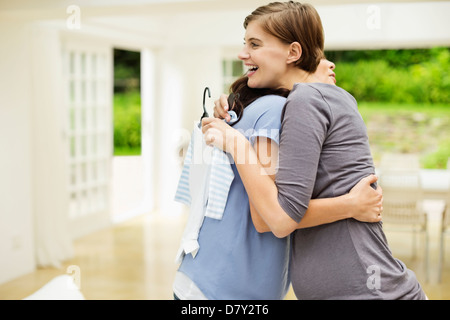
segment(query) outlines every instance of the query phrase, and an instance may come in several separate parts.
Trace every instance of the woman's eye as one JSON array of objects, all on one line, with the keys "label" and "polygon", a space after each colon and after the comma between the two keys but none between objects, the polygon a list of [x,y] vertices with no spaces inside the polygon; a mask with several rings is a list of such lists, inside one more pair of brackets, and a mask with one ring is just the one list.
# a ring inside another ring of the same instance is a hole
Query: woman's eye
[{"label": "woman's eye", "polygon": [[254,42],[250,42],[250,43],[245,42],[243,43],[245,47],[246,46],[253,48],[256,48],[260,46],[259,44]]}]

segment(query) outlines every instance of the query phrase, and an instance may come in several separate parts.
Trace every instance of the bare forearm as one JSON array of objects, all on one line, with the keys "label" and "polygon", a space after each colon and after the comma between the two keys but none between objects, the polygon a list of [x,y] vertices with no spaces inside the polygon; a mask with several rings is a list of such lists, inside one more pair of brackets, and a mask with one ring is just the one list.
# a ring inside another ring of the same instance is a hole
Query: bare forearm
[{"label": "bare forearm", "polygon": [[250,200],[251,204],[267,225],[270,230],[278,237],[283,237],[289,235],[296,227],[297,223],[286,214],[279,204],[278,199],[278,190],[272,178],[266,173],[264,168],[260,163],[255,150],[251,147],[249,142],[244,137],[236,142],[232,154],[237,168]]},{"label": "bare forearm", "polygon": [[351,202],[351,198],[347,195],[337,197],[333,198],[319,199],[314,199],[309,202],[308,209],[300,222],[297,226],[297,229],[312,227],[316,226],[330,223],[349,218],[351,217],[351,209],[353,205]]},{"label": "bare forearm", "polygon": [[[325,199],[314,199],[309,202],[309,207],[301,221],[297,224],[296,229],[308,228],[330,223],[345,219],[351,218],[351,209],[353,205],[348,194],[340,197]],[[271,230],[254,207],[252,204],[251,212],[253,222],[258,232],[270,232]]]}]

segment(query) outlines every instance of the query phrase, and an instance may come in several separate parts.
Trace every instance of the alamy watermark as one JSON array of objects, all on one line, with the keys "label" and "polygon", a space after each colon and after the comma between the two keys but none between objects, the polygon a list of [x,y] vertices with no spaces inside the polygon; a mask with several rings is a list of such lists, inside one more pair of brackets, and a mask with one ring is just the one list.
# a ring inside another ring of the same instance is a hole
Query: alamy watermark
[{"label": "alamy watermark", "polygon": [[366,285],[369,290],[380,290],[381,288],[381,269],[379,266],[375,265],[370,265],[366,270],[367,274],[370,274],[366,282]]},{"label": "alamy watermark", "polygon": [[71,276],[69,280],[68,278],[67,284],[67,288],[70,290],[80,290],[81,288],[81,270],[79,266],[75,265],[71,265],[67,267],[66,272],[67,274]]},{"label": "alamy watermark", "polygon": [[[236,140],[232,141],[233,145],[228,147],[231,149],[237,150],[235,160],[229,155],[230,163],[243,164],[259,164],[265,168],[261,170],[261,174],[266,175],[271,175],[275,174],[278,168],[278,152],[276,143],[271,143],[266,145],[267,147],[258,150],[258,162],[253,158],[249,157],[250,148],[254,148],[254,142],[257,137],[268,137],[278,139],[280,133],[278,129],[264,129],[258,130],[250,129],[246,130],[238,129],[229,129],[231,134],[231,130],[237,130],[246,137],[250,142],[249,144],[240,142],[244,140]],[[189,140],[192,145],[191,164],[204,165],[212,164],[213,159],[212,152],[213,147],[204,143],[204,136],[201,137],[202,140],[192,141],[192,133],[185,129],[180,129],[172,131],[171,143],[175,145],[177,150],[174,154],[174,162],[181,165],[187,152],[185,150],[181,151],[182,148],[187,148]],[[186,146],[182,146],[184,140]],[[224,140],[228,133],[225,133]]]},{"label": "alamy watermark", "polygon": [[66,13],[69,15],[66,20],[66,25],[68,29],[73,30],[77,29],[81,29],[81,10],[79,6],[75,5],[69,5],[66,9]]},{"label": "alamy watermark", "polygon": [[366,12],[368,16],[366,21],[366,25],[369,30],[380,30],[381,28],[381,10],[380,6],[376,5],[369,5],[367,8]]}]

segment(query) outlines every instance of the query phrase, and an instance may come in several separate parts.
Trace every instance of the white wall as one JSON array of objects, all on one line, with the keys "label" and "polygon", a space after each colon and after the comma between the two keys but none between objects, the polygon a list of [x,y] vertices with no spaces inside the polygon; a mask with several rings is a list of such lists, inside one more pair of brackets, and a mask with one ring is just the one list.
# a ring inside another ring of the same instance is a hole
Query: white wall
[{"label": "white wall", "polygon": [[65,100],[66,88],[63,75],[62,49],[58,30],[43,24],[33,24],[31,36],[28,42],[32,44],[30,52],[31,60],[31,68],[28,76],[32,82],[32,90],[29,95],[32,100],[32,151],[33,201],[33,226],[35,235],[36,263],[41,266],[58,266],[60,262],[72,257],[73,253],[68,222],[69,200],[68,187],[68,149],[69,141],[65,126],[67,118]]},{"label": "white wall", "polygon": [[[317,0],[310,1],[317,9],[322,19],[326,36],[326,47],[333,50],[348,49],[372,49],[430,47],[439,45],[446,46],[450,45],[450,21],[447,17],[450,7],[450,1],[343,1]],[[186,10],[180,9],[181,4],[169,6],[165,9],[158,6],[157,12],[150,7],[141,8],[139,16],[129,16],[130,8],[121,15],[113,8],[104,8],[105,12],[111,12],[111,16],[106,13],[102,16],[85,18],[94,25],[122,30],[121,26],[126,25],[126,30],[135,34],[146,37],[155,43],[175,44],[189,46],[218,45],[241,46],[244,33],[242,24],[245,17],[259,5],[266,4],[271,1],[241,1],[237,4],[230,0],[225,4],[220,0],[211,0],[206,3],[185,1]],[[90,9],[81,7],[82,14],[90,15]],[[221,9],[213,10],[214,2]]]},{"label": "white wall", "polygon": [[[221,92],[222,85],[221,76],[221,53],[220,48],[213,46],[194,47],[180,46],[170,46],[159,51],[156,58],[159,66],[158,77],[158,100],[155,105],[155,127],[156,136],[155,147],[155,164],[157,175],[155,182],[155,195],[156,207],[163,214],[176,214],[182,212],[182,206],[173,201],[175,191],[181,168],[178,155],[180,139],[191,133],[195,121],[199,120],[202,114],[203,92],[206,86],[210,87],[212,98],[217,97]],[[210,113],[213,100],[208,98],[206,102]]]},{"label": "white wall", "polygon": [[67,169],[66,148],[64,144],[63,120],[65,115],[63,95],[61,60],[61,50],[58,31],[35,24],[9,24],[0,24],[0,68],[2,72],[0,79],[0,178],[0,284],[25,273],[33,271],[37,265],[54,265],[60,261],[71,257],[72,251],[67,225],[68,212]]},{"label": "white wall", "polygon": [[29,53],[31,49],[30,42],[30,30],[26,25],[0,23],[0,67],[1,73],[0,82],[0,219],[0,283],[33,270],[35,266],[34,253],[34,236],[32,227],[33,215],[32,146],[32,138],[31,99],[32,83],[30,77],[31,63]]},{"label": "white wall", "polygon": [[321,17],[325,33],[325,41],[326,49],[332,50],[406,48],[424,48],[436,46],[450,46],[450,20],[448,16],[450,9],[450,1],[435,2],[431,1],[410,3],[376,3],[318,6],[317,9]]}]

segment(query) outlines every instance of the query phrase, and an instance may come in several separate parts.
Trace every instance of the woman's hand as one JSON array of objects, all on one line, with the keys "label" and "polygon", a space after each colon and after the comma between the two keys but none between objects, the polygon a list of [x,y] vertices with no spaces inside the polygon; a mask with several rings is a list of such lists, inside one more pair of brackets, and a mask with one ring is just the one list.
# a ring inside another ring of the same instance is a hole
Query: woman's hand
[{"label": "woman's hand", "polygon": [[210,117],[208,118],[202,118],[202,130],[206,144],[214,146],[226,152],[230,153],[233,157],[238,152],[239,146],[245,147],[247,141],[244,135],[237,130],[228,125],[225,121],[215,118]]},{"label": "woman's hand", "polygon": [[348,195],[350,200],[354,202],[352,213],[352,218],[362,222],[378,222],[382,220],[383,203],[382,190],[379,185],[376,190],[371,187],[371,184],[376,182],[379,178],[373,174],[362,179],[353,187]]},{"label": "woman's hand", "polygon": [[228,122],[232,119],[228,113],[229,109],[228,102],[228,95],[224,94],[222,94],[218,100],[215,100],[214,112],[214,116],[215,118],[224,119]]}]

